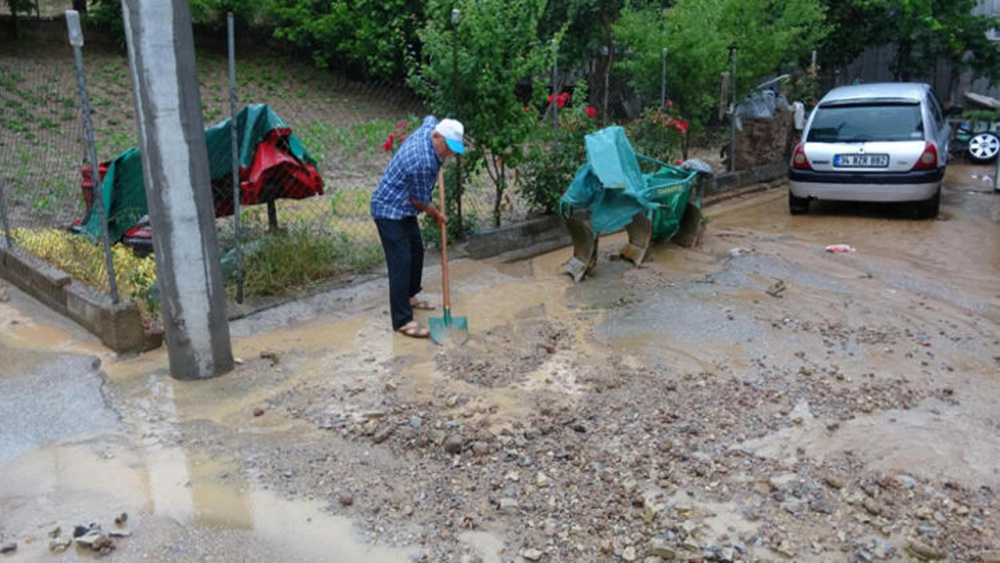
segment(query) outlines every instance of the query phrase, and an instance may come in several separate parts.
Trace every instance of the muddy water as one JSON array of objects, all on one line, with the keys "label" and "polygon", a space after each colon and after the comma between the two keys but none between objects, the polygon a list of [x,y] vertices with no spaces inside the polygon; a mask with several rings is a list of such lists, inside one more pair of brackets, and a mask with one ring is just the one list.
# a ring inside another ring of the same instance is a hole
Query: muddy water
[{"label": "muddy water", "polygon": [[[559,270],[568,248],[515,264],[461,260],[454,262],[453,312],[469,319],[471,334],[465,348],[444,348],[391,333],[379,283],[351,290],[336,313],[290,307],[234,324],[234,352],[242,361],[233,374],[200,383],[170,380],[163,351],[117,360],[93,342],[15,309],[0,319],[0,353],[10,349],[96,355],[104,361],[100,393],[115,424],[66,436],[21,454],[0,469],[0,533],[21,543],[20,558],[47,559],[47,531],[97,520],[108,526],[117,512],[128,511],[133,536],[118,543],[121,560],[402,561],[440,542],[434,537],[417,545],[410,530],[389,534],[394,547],[384,547],[371,517],[335,503],[338,492],[354,490],[363,506],[362,490],[391,488],[404,505],[443,485],[431,478],[442,469],[393,441],[416,419],[447,429],[453,424],[498,436],[547,411],[570,417],[591,408],[587,373],[653,366],[664,380],[707,376],[757,382],[764,374],[809,372],[873,394],[869,385],[892,384],[885,393],[914,391],[913,406],[853,414],[833,433],[821,418],[822,403],[796,405],[802,424],[751,438],[733,448],[791,466],[804,460],[835,462],[848,450],[870,470],[893,472],[903,466],[920,478],[999,487],[994,398],[1000,392],[996,363],[1000,300],[995,284],[1000,236],[977,198],[988,197],[971,176],[951,170],[940,221],[911,221],[902,210],[823,205],[806,217],[788,216],[784,191],[765,193],[711,208],[709,231],[699,249],[655,246],[650,263],[638,269],[609,258],[625,241],[621,235],[601,238],[602,260],[591,278],[576,286]],[[492,508],[482,527],[455,534],[456,549],[493,561],[506,560],[523,541],[516,528],[492,522]],[[727,484],[711,483],[696,498],[715,515],[704,522],[714,536],[754,533],[739,505],[709,497]],[[399,407],[403,425],[381,447],[346,430],[393,417]],[[562,335],[544,354],[526,341],[540,322]],[[445,369],[457,362],[506,376],[496,385]],[[331,457],[347,457],[353,472],[335,476],[312,473]],[[437,507],[422,507],[411,526],[448,527]],[[426,298],[440,300],[436,270],[428,269]],[[16,354],[12,370],[32,372],[38,359]],[[853,245],[855,253],[832,255],[822,249],[833,242]],[[766,293],[778,280],[785,285],[778,298]],[[478,491],[463,509],[486,503]],[[418,312],[421,322],[441,312]],[[453,473],[448,486],[461,482],[462,473]],[[671,492],[670,505],[684,500]],[[356,529],[364,518],[366,537]]]}]

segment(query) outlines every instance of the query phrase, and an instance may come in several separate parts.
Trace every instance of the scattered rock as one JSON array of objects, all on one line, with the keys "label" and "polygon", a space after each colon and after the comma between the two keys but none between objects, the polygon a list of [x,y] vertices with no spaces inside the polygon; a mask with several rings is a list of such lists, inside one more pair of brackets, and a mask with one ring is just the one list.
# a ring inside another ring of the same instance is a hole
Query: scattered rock
[{"label": "scattered rock", "polygon": [[622,554],[622,560],[626,562],[633,562],[637,560],[637,556],[635,548],[631,546],[625,548]]},{"label": "scattered rock", "polygon": [[354,499],[352,495],[344,493],[338,496],[338,501],[341,506],[348,507],[354,505]]},{"label": "scattered rock", "polygon": [[542,558],[543,553],[536,549],[526,549],[522,554],[523,560],[535,562],[538,561]]},{"label": "scattered rock", "polygon": [[0,553],[5,554],[11,553],[15,552],[18,548],[18,544],[15,542],[11,542],[0,545]]},{"label": "scattered rock", "polygon": [[668,544],[666,539],[658,537],[653,537],[650,542],[648,551],[650,555],[667,560],[671,560],[676,558],[676,551]]},{"label": "scattered rock", "polygon": [[543,472],[539,472],[536,481],[536,485],[540,488],[544,488],[548,486],[551,480]]},{"label": "scattered rock", "polygon": [[256,407],[253,411],[253,416],[255,417],[259,417],[266,413],[264,409],[260,407]]},{"label": "scattered rock", "polygon": [[776,549],[778,553],[785,556],[789,558],[795,558],[796,553],[791,544],[788,540],[783,540]]},{"label": "scattered rock", "polygon": [[831,475],[825,475],[824,478],[824,482],[830,487],[836,490],[841,490],[844,486],[844,481],[835,476]]},{"label": "scattered rock", "polygon": [[946,555],[944,551],[924,543],[917,540],[910,540],[906,546],[906,551],[914,557],[923,561],[944,559]]},{"label": "scattered rock", "polygon": [[514,499],[505,497],[500,499],[499,504],[499,509],[501,513],[508,514],[514,514],[518,512],[519,506],[518,502]]},{"label": "scattered rock", "polygon": [[443,446],[446,452],[454,454],[460,454],[464,448],[465,441],[461,435],[450,435],[444,441]]},{"label": "scattered rock", "polygon": [[73,542],[72,538],[65,537],[58,535],[50,539],[49,546],[50,552],[59,553],[66,551]]},{"label": "scattered rock", "polygon": [[384,423],[376,432],[373,438],[374,443],[379,444],[385,442],[394,433],[396,428],[395,424],[388,423]]},{"label": "scattered rock", "polygon": [[122,512],[119,516],[116,517],[114,521],[115,525],[119,526],[123,526],[128,520],[128,515],[126,512]]}]

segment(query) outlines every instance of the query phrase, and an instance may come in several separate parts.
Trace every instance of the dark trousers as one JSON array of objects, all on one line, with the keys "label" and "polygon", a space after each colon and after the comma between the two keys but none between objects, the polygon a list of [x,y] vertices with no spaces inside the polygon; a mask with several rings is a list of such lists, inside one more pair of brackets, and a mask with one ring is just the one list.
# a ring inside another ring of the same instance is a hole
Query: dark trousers
[{"label": "dark trousers", "polygon": [[388,271],[391,316],[393,329],[397,330],[413,320],[413,311],[409,299],[421,292],[422,273],[424,257],[424,246],[418,222],[416,217],[407,217],[401,220],[383,219],[375,219],[376,224],[385,254]]}]

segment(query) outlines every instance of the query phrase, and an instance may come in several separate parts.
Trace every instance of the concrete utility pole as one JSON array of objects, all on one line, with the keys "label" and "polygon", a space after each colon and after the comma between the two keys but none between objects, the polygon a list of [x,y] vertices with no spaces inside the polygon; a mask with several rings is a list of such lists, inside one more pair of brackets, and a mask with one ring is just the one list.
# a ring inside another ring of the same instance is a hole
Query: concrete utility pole
[{"label": "concrete utility pole", "polygon": [[150,219],[154,232],[153,242],[171,375],[178,379],[202,379],[228,372],[234,367],[211,195],[209,165],[196,70],[192,25],[188,0],[121,0],[134,88],[146,194]]}]

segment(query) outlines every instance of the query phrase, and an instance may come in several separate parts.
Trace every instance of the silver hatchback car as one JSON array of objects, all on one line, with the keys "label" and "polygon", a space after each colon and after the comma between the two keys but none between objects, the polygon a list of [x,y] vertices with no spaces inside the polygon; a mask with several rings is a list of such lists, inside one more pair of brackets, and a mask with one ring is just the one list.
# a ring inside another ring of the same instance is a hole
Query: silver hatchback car
[{"label": "silver hatchback car", "polygon": [[789,204],[792,215],[806,213],[811,199],[876,202],[914,201],[918,217],[931,218],[938,215],[941,183],[946,169],[950,129],[939,102],[929,85],[920,83],[881,83],[840,87],[830,91],[814,109],[803,131],[803,140],[795,147],[789,167]]}]

